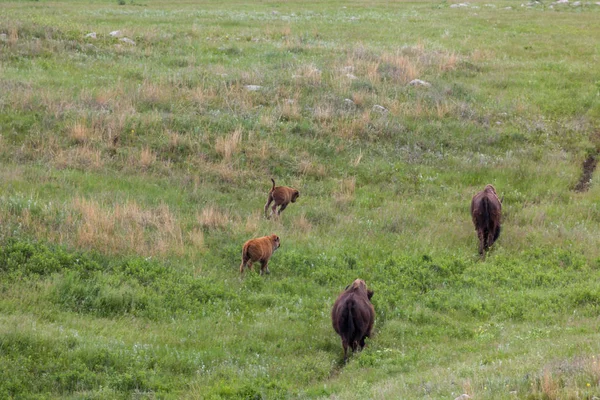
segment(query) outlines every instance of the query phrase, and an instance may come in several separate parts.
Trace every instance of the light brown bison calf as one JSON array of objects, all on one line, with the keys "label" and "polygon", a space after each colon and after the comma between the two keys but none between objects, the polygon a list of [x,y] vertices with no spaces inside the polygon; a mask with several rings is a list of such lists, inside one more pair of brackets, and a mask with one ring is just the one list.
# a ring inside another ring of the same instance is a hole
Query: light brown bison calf
[{"label": "light brown bison calf", "polygon": [[499,237],[501,228],[501,201],[498,197],[495,189],[492,185],[488,184],[483,191],[479,192],[472,198],[471,207],[471,212],[472,218],[477,234],[479,241],[479,253],[484,260],[485,258],[485,253],[489,248]]},{"label": "light brown bison calf", "polygon": [[339,296],[335,302],[332,311],[332,321],[334,330],[340,335],[344,352],[344,363],[347,359],[347,350],[349,345],[353,352],[360,346],[361,348],[365,346],[365,339],[371,335],[371,331],[374,323],[375,311],[373,306],[370,301],[374,292],[367,289],[365,282],[360,279],[356,279],[353,283],[346,288]]},{"label": "light brown bison calf", "polygon": [[[268,218],[274,213],[280,215],[283,210],[287,207],[290,202],[295,203],[299,196],[299,191],[293,188],[285,186],[276,186],[273,178],[271,178],[273,185],[268,195],[267,202],[264,207],[265,217]],[[274,203],[271,211],[270,215],[267,215],[267,211],[269,207],[272,202]],[[277,209],[278,205],[280,207],[278,211]]]},{"label": "light brown bison calf", "polygon": [[280,238],[276,235],[271,235],[263,237],[251,239],[244,243],[242,253],[242,261],[240,267],[240,273],[243,273],[246,266],[252,271],[252,263],[257,261],[261,263],[260,275],[264,273],[269,274],[270,272],[268,268],[268,262],[274,251],[280,247]]}]

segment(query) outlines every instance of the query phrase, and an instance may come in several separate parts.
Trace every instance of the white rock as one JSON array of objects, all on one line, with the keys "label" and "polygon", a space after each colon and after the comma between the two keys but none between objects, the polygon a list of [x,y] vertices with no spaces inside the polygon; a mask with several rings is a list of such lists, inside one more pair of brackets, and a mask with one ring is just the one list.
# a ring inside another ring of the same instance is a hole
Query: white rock
[{"label": "white rock", "polygon": [[349,73],[345,75],[347,76],[346,77],[352,80],[354,80],[358,78],[354,75],[350,73]]},{"label": "white rock", "polygon": [[456,3],[458,4],[454,4],[450,5],[450,9],[451,8],[468,7],[468,3]]},{"label": "white rock", "polygon": [[346,66],[342,69],[346,72],[349,73],[354,72],[354,66]]},{"label": "white rock", "polygon": [[97,36],[96,32],[93,32],[86,34],[85,37],[88,38],[96,39],[97,37]]},{"label": "white rock", "polygon": [[354,104],[356,103],[352,100],[348,98],[344,99],[344,101],[345,105],[352,106],[356,105]]},{"label": "white rock", "polygon": [[510,6],[503,8],[506,10],[512,10],[512,7]]},{"label": "white rock", "polygon": [[245,85],[245,88],[249,91],[257,91],[261,89],[262,87],[263,86],[255,85]]},{"label": "white rock", "polygon": [[595,4],[599,6],[600,6],[600,2],[596,2]]},{"label": "white rock", "polygon": [[574,6],[579,6],[581,5],[581,1],[577,1],[571,4]]},{"label": "white rock", "polygon": [[112,37],[120,37],[122,34],[122,32],[118,30],[114,31],[113,31],[108,34]]},{"label": "white rock", "polygon": [[380,105],[374,105],[372,109],[374,111],[382,113],[386,113],[388,110],[384,107]]},{"label": "white rock", "polygon": [[130,45],[135,46],[136,44],[133,40],[126,37],[122,38],[120,38],[119,41],[126,43]]},{"label": "white rock", "polygon": [[467,400],[471,398],[472,397],[467,394],[463,394],[459,396],[454,399],[455,400]]},{"label": "white rock", "polygon": [[568,4],[569,2],[569,0],[558,0],[554,3],[557,4]]},{"label": "white rock", "polygon": [[419,79],[415,79],[409,82],[410,87],[411,86],[421,86],[430,87],[431,85],[430,83]]},{"label": "white rock", "polygon": [[3,33],[1,34],[0,35],[0,41],[7,41],[8,39],[8,38],[7,34]]}]

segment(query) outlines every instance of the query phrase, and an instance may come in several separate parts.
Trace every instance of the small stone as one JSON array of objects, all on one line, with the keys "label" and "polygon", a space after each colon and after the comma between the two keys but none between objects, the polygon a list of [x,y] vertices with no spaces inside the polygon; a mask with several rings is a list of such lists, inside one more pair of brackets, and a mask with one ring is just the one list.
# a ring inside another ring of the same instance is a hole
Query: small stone
[{"label": "small stone", "polygon": [[373,111],[382,113],[386,113],[388,110],[384,107],[380,105],[374,105],[372,109]]},{"label": "small stone", "polygon": [[431,85],[430,83],[419,79],[412,79],[414,80],[410,81],[408,85],[413,86],[419,86],[430,87]]},{"label": "small stone", "polygon": [[346,77],[352,80],[354,80],[358,78],[354,75],[350,73],[349,73],[345,75],[347,76]]},{"label": "small stone", "polygon": [[457,8],[464,7],[468,7],[468,3],[456,3],[458,4],[454,4],[450,5],[450,8]]},{"label": "small stone", "polygon": [[348,106],[355,106],[355,102],[352,100],[348,98],[344,99],[344,104]]},{"label": "small stone", "polygon": [[262,87],[263,86],[255,85],[245,85],[245,88],[249,91],[257,91],[261,89]]},{"label": "small stone", "polygon": [[512,7],[510,6],[503,8],[506,10],[512,10]]},{"label": "small stone", "polygon": [[571,4],[576,7],[581,5],[581,1],[575,1],[575,2]]},{"label": "small stone", "polygon": [[130,45],[135,46],[136,44],[133,40],[126,37],[119,39],[119,41],[123,42]]},{"label": "small stone", "polygon": [[112,37],[120,37],[122,34],[123,33],[119,30],[115,30],[117,31],[113,31],[108,34]]},{"label": "small stone", "polygon": [[279,13],[279,12],[274,10],[270,13],[273,15],[278,15]]},{"label": "small stone", "polygon": [[554,3],[557,4],[568,4],[569,2],[569,0],[558,0]]},{"label": "small stone", "polygon": [[1,34],[0,35],[0,41],[7,41],[8,39],[8,38],[7,34],[3,33]]},{"label": "small stone", "polygon": [[85,38],[89,38],[96,39],[97,37],[97,36],[96,32],[92,32],[87,34],[86,33]]}]

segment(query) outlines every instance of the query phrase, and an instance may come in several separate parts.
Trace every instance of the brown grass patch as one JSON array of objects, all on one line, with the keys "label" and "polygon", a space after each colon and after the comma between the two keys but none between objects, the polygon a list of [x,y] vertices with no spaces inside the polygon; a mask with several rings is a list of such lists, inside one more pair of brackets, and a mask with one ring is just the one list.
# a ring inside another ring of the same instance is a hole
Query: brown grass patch
[{"label": "brown grass patch", "polygon": [[204,233],[201,228],[194,228],[192,231],[188,232],[188,239],[190,243],[194,248],[194,250],[200,251],[204,251],[205,249],[205,244]]},{"label": "brown grass patch", "polygon": [[254,212],[246,218],[246,223],[245,221],[244,229],[245,233],[250,234],[255,234],[259,231],[260,223],[263,219],[263,215],[259,212]]},{"label": "brown grass patch", "polygon": [[157,156],[149,147],[145,147],[140,151],[139,160],[139,166],[144,169],[148,169],[150,167],[156,162]]},{"label": "brown grass patch", "polygon": [[93,200],[78,197],[73,201],[72,208],[74,217],[71,229],[75,230],[75,241],[78,246],[95,249],[108,253],[127,253],[132,252],[145,255],[163,255],[171,253],[181,254],[183,250],[182,232],[179,223],[166,204],[152,209],[144,209],[134,201],[130,201],[112,206],[105,206]]},{"label": "brown grass patch", "polygon": [[314,64],[306,64],[298,68],[294,76],[298,81],[304,84],[314,86],[320,86],[322,78],[322,74],[321,70],[317,68]]},{"label": "brown grass patch", "polygon": [[285,121],[297,121],[301,119],[301,110],[297,98],[290,98],[288,99],[284,99],[280,103],[279,107],[280,111],[279,119]]},{"label": "brown grass patch", "polygon": [[304,158],[300,160],[297,169],[298,173],[303,175],[321,178],[327,176],[327,170],[325,166],[314,161],[308,158]]},{"label": "brown grass patch", "polygon": [[340,183],[339,188],[333,195],[335,203],[338,207],[344,207],[353,201],[355,192],[356,185],[356,181],[355,177],[341,179]]},{"label": "brown grass patch", "polygon": [[215,151],[222,157],[223,161],[228,162],[231,160],[232,155],[236,153],[242,141],[242,131],[241,127],[237,127],[235,131],[228,135],[224,137],[217,137],[215,145]]},{"label": "brown grass patch", "polygon": [[305,234],[309,233],[312,229],[312,225],[308,219],[306,217],[305,213],[300,214],[302,215],[296,217],[293,221],[293,228]]},{"label": "brown grass patch", "polygon": [[70,138],[74,142],[79,145],[87,143],[90,141],[91,133],[90,129],[86,125],[84,121],[80,121],[73,124],[70,128],[68,133]]},{"label": "brown grass patch", "polygon": [[201,212],[196,214],[196,219],[199,225],[206,230],[221,229],[225,228],[229,225],[231,221],[231,217],[225,212],[220,210],[214,206],[209,206],[204,208]]},{"label": "brown grass patch", "polygon": [[381,58],[385,67],[382,72],[389,80],[400,83],[405,84],[418,77],[421,72],[417,60],[411,60],[408,56],[401,54],[399,51],[395,53],[384,53]]}]

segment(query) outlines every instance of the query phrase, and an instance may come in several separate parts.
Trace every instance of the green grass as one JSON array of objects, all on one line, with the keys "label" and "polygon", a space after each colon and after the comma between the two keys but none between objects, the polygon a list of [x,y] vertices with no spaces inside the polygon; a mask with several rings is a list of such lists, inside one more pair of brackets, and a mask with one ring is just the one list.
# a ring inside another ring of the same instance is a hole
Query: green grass
[{"label": "green grass", "polygon": [[[600,289],[600,212],[596,174],[587,193],[574,193],[584,159],[599,149],[600,74],[595,66],[600,55],[600,6],[476,2],[454,9],[449,2],[318,1],[308,2],[65,1],[43,1],[0,2],[0,49],[0,398],[269,398],[454,398],[465,392],[474,398],[580,399],[600,396]],[[375,291],[376,325],[368,346],[343,366],[341,342],[331,326],[330,311],[338,292],[359,276]],[[485,261],[480,261],[469,211],[470,198],[490,182],[504,198],[502,234]],[[278,233],[282,245],[270,262],[271,275],[239,274],[241,246],[248,238]],[[261,217],[271,179],[300,189],[301,198],[274,221]],[[136,42],[135,47],[108,35],[116,30]],[[415,77],[432,83],[428,88],[407,85]]]}]

